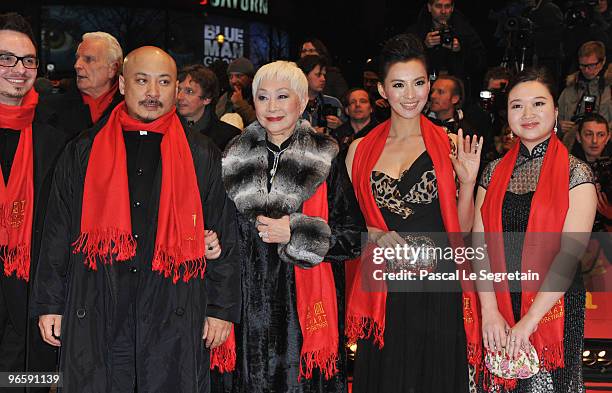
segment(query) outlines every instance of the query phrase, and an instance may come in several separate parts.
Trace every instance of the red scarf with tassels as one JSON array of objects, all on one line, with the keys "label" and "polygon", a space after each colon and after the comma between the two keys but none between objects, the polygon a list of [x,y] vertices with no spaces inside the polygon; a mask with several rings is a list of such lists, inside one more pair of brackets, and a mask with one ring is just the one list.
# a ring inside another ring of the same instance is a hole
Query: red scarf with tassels
[{"label": "red scarf with tassels", "polygon": [[8,185],[1,170],[0,175],[2,180],[0,184],[0,260],[4,265],[4,275],[9,276],[15,273],[18,279],[29,281],[31,244],[34,209],[34,176],[32,124],[39,95],[33,88],[24,96],[21,106],[11,106],[0,103],[0,128],[15,130],[20,130],[21,134],[11,168]]},{"label": "red scarf with tassels", "polygon": [[86,94],[81,93],[84,103],[89,107],[91,119],[93,124],[97,123],[100,118],[111,103],[118,89],[118,81],[116,81],[109,90],[97,98],[94,98]]},{"label": "red scarf with tassels", "polygon": [[[558,139],[556,135],[552,133],[543,161],[536,190],[532,200],[526,234],[523,245],[521,265],[522,272],[539,272],[544,278],[560,248],[560,238],[569,205],[569,158],[568,151]],[[563,332],[564,328],[564,302],[562,297],[539,323],[537,330],[533,333],[530,339],[537,352],[542,366],[549,370],[564,366]],[[502,205],[520,148],[520,143],[517,143],[498,164],[492,176],[481,210],[485,233],[493,234],[502,232]],[[497,303],[500,312],[511,327],[515,325],[510,294],[507,282],[503,282],[496,290]],[[503,242],[499,237],[497,241],[487,242],[492,272],[506,272]],[[534,283],[530,289],[523,286],[521,301],[521,317],[527,313],[538,292],[536,286],[540,283]],[[516,385],[516,380],[503,379],[494,377],[496,383],[512,390]]]},{"label": "red scarf with tassels", "polygon": [[[360,339],[366,339],[372,336],[381,349],[384,344],[384,336],[387,289],[383,280],[375,283],[361,281],[363,277],[373,277],[367,273],[376,268],[366,250],[360,259],[353,260],[347,267],[347,303],[346,332],[349,342],[353,343]],[[438,186],[439,199],[444,226],[452,246],[460,246],[461,240],[456,197],[457,192],[452,164],[449,156],[451,152],[447,133],[440,127],[436,126],[423,116],[420,116],[420,127],[426,149],[432,160]],[[355,153],[352,169],[352,180],[357,199],[368,226],[377,228],[383,231],[389,231],[372,193],[370,175],[384,148],[392,122],[388,120],[375,128],[360,142]],[[475,365],[481,357],[481,345],[477,310],[478,306],[476,293],[469,283],[462,282],[463,292],[464,323],[467,339],[469,363]],[[369,290],[364,290],[364,284],[370,286]]]},{"label": "red scarf with tassels", "polygon": [[[338,313],[334,278],[330,263],[323,262],[310,269],[294,267],[296,284],[297,309],[303,340],[300,358],[300,371],[299,378],[310,379],[315,367],[320,369],[325,378],[329,379],[338,372],[337,366],[339,338],[338,331]],[[213,350],[211,356],[211,369],[217,367],[221,373],[235,370],[236,357],[235,352],[235,338],[233,327],[231,333],[223,345]],[[316,191],[303,205],[303,214],[313,217],[319,217],[328,222],[327,183],[323,182]]]},{"label": "red scarf with tassels", "polygon": [[151,123],[143,123],[130,117],[127,112],[125,102],[121,102],[112,112],[107,122],[94,138],[85,177],[80,236],[74,243],[74,253],[81,252],[85,254],[85,263],[93,270],[97,270],[96,259],[109,263],[113,260],[124,261],[136,256],[136,243],[132,235],[126,154],[123,131],[146,131],[164,134],[161,145],[162,176],[155,247],[151,270],[162,273],[176,283],[180,277],[186,282],[193,277],[203,278],[205,269],[204,219],[196,175],[190,148],[175,108]]}]

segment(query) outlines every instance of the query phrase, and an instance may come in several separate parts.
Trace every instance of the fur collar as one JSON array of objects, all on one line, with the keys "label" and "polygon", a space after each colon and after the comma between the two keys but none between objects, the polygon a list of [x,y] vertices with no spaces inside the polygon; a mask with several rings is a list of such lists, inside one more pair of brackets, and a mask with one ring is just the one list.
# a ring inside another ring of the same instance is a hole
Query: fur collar
[{"label": "fur collar", "polygon": [[266,131],[257,121],[248,126],[243,133],[232,140],[226,148],[222,161],[222,177],[228,195],[234,202],[238,210],[249,218],[254,220],[256,216],[261,214],[273,218],[277,218],[300,211],[304,201],[311,197],[319,185],[327,179],[332,161],[338,153],[338,145],[331,137],[315,133],[307,121],[299,120],[288,148],[281,156],[273,183],[269,193],[267,188],[268,176],[268,150],[266,146]]}]

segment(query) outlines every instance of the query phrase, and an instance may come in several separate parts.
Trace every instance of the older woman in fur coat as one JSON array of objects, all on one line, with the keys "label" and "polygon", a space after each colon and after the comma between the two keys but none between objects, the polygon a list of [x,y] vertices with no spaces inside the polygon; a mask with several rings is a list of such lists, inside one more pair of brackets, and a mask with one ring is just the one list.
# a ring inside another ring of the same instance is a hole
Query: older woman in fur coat
[{"label": "older woman in fur coat", "polygon": [[343,319],[343,295],[344,286],[343,261],[358,256],[360,249],[360,233],[366,229],[341,157],[337,158],[338,146],[330,136],[315,133],[308,122],[299,119],[307,103],[307,79],[298,67],[292,62],[279,61],[263,66],[256,74],[252,85],[257,119],[229,144],[224,154],[222,169],[223,180],[229,196],[237,206],[242,258],[242,324],[236,327],[235,336],[237,359],[235,372],[223,379],[225,387],[215,386],[219,390],[237,392],[346,392],[345,362],[339,325]]}]

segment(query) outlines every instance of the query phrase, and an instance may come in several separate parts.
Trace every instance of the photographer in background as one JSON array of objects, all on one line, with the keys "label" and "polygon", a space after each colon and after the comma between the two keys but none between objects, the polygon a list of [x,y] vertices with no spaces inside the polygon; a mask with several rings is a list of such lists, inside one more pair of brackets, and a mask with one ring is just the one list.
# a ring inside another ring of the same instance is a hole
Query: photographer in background
[{"label": "photographer in background", "polygon": [[535,60],[538,66],[544,66],[551,72],[556,81],[560,80],[562,76],[562,71],[563,51],[562,47],[564,26],[563,14],[560,8],[550,0],[523,0],[527,7],[527,16],[533,23],[533,40]]},{"label": "photographer in background", "polygon": [[490,68],[485,75],[483,83],[484,88],[479,95],[479,102],[482,109],[487,112],[496,135],[499,135],[502,128],[507,122],[506,98],[506,88],[511,77],[510,71],[506,68],[501,66]]},{"label": "photographer in background", "polygon": [[561,129],[570,139],[571,143],[574,139],[576,123],[586,114],[595,112],[600,114],[608,121],[612,120],[612,103],[610,85],[612,78],[612,68],[608,66],[605,54],[605,45],[599,41],[590,41],[583,44],[578,52],[579,71],[568,76],[566,88],[562,92],[559,99],[559,111],[558,118]]},{"label": "photographer in background", "polygon": [[[612,41],[612,11],[609,6],[608,0],[598,0],[597,5],[594,9],[601,17],[604,23],[603,27],[606,33],[609,40]],[[607,58],[611,58],[612,54],[612,45],[609,45],[606,47],[607,51]]]},{"label": "photographer in background", "polygon": [[338,142],[341,151],[348,149],[353,140],[366,136],[368,132],[374,128],[378,123],[373,117],[373,109],[371,97],[365,89],[361,88],[353,88],[346,93],[344,99],[345,111],[348,116],[348,121],[343,124],[339,127],[331,132],[331,136]]},{"label": "photographer in background", "polygon": [[489,161],[488,154],[494,150],[492,129],[487,120],[486,114],[476,105],[466,105],[465,101],[466,97],[463,83],[459,78],[449,75],[441,75],[431,84],[428,118],[436,124],[445,127],[453,134],[457,134],[458,130],[462,129],[465,134],[474,134],[483,137],[483,143],[481,159],[482,161],[481,168],[486,167],[483,164]]},{"label": "photographer in background", "polygon": [[327,62],[325,58],[317,55],[309,55],[301,58],[297,64],[307,77],[308,83],[308,104],[301,118],[308,120],[317,132],[328,133],[342,125],[345,120],[343,113],[341,102],[335,97],[322,94],[326,84],[326,72]]},{"label": "photographer in background", "polygon": [[378,87],[378,83],[380,82],[380,78],[378,74],[378,63],[376,59],[371,58],[366,61],[363,72],[363,89],[368,92],[374,112],[373,115],[379,123],[389,119],[391,110],[388,101],[379,94]]},{"label": "photographer in background", "polygon": [[311,37],[303,41],[299,47],[299,58],[312,55],[324,57],[327,63],[326,86],[325,84],[324,94],[336,97],[342,97],[348,89],[348,85],[339,68],[334,66],[332,56],[327,48],[321,40]]},{"label": "photographer in background", "polygon": [[461,127],[466,134],[469,130],[469,134],[475,133],[479,135],[472,124],[465,119],[462,109],[465,94],[463,82],[459,79],[453,76],[447,75],[441,75],[432,83],[430,94],[428,118],[436,124],[447,128],[451,133],[456,134]]},{"label": "photographer in background", "polygon": [[593,231],[600,231],[605,230],[605,226],[612,226],[612,163],[611,158],[612,150],[612,146],[610,142],[610,133],[608,121],[603,117],[595,112],[584,116],[577,126],[576,142],[571,149],[572,154],[588,163],[591,167],[596,177],[598,198],[598,210],[594,226]]},{"label": "photographer in background", "polygon": [[486,67],[486,58],[485,47],[477,33],[462,14],[454,9],[454,0],[428,0],[426,6],[419,15],[416,24],[409,28],[408,32],[415,34],[422,39],[425,46],[430,75],[450,74],[461,78],[464,82],[468,98],[472,94],[472,81],[477,80]]},{"label": "photographer in background", "polygon": [[[512,140],[512,134],[507,132],[507,116],[506,101],[507,99],[506,88],[512,75],[508,69],[500,66],[491,68],[486,72],[483,82],[483,89],[479,94],[479,100],[478,105],[472,105],[466,109],[466,115],[471,119],[477,118],[477,114],[484,113],[484,116],[487,120],[487,128],[480,126],[483,130],[487,131],[488,139],[485,135],[485,140],[489,139],[491,142],[491,148],[483,151],[484,160],[489,161],[499,157],[501,153],[497,146],[504,144],[499,140],[507,137]],[[510,146],[510,144],[505,145]]]},{"label": "photographer in background", "polygon": [[612,26],[612,11],[609,7],[608,0],[598,0],[596,5],[594,7],[594,11],[601,16],[601,18],[606,24],[603,26],[608,34],[608,37],[610,37],[610,29]]},{"label": "photographer in background", "polygon": [[612,46],[611,36],[609,34],[609,27],[604,18],[603,14],[598,12],[599,4],[599,0],[570,0],[563,2],[566,4],[565,15],[565,24],[566,28],[564,34],[563,46],[565,54],[564,71],[564,75],[576,71],[575,56],[581,46],[588,41],[601,41],[607,49]]},{"label": "photographer in background", "polygon": [[562,46],[564,26],[563,11],[551,0],[513,0],[497,11],[490,12],[489,18],[498,22],[494,36],[498,39],[498,46],[504,48],[503,60],[501,65],[516,72],[530,66],[545,66],[553,75],[555,80],[559,80],[561,76],[563,56]]}]

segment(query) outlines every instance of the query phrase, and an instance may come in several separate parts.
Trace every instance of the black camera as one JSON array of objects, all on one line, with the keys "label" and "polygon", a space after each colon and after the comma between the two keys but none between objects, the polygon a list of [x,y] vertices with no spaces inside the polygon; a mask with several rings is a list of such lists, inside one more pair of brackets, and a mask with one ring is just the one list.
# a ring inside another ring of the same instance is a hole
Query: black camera
[{"label": "black camera", "polygon": [[451,26],[445,25],[440,29],[439,33],[441,42],[441,45],[448,46],[452,46],[454,37],[455,37],[454,33],[450,27]]},{"label": "black camera", "polygon": [[602,193],[605,193],[609,201],[612,200],[612,162],[611,157],[601,157],[590,164],[591,167],[595,175],[597,183],[599,183]]},{"label": "black camera", "polygon": [[492,91],[488,90],[482,90],[479,95],[480,99],[480,103],[482,108],[486,111],[491,112],[493,109],[495,102],[495,97]]},{"label": "black camera", "polygon": [[[575,114],[571,119],[572,122],[577,123],[581,121],[586,114],[594,113],[595,109],[597,97],[592,95],[588,95],[584,94],[582,100],[578,102],[575,112]],[[583,105],[583,110],[584,111],[580,112],[581,105]]]},{"label": "black camera", "polygon": [[525,17],[519,16],[511,16],[506,19],[504,25],[504,31],[510,35],[511,40],[514,45],[523,46],[527,45],[531,42],[533,35],[533,22],[529,19]]},{"label": "black camera", "polygon": [[568,29],[572,29],[579,26],[588,26],[591,22],[591,18],[593,10],[593,7],[597,6],[599,0],[578,0],[574,1],[567,1],[567,10],[565,16],[565,22]]},{"label": "black camera", "polygon": [[326,116],[332,116],[341,117],[341,112],[340,114],[341,109],[334,106],[330,104],[324,104],[320,112],[319,111],[318,125],[322,127],[327,128],[327,121]]},{"label": "black camera", "polygon": [[324,104],[323,106],[322,113],[323,117],[331,115],[332,116],[340,117],[342,115],[338,112],[340,112],[340,108],[330,104]]},{"label": "black camera", "polygon": [[488,112],[498,112],[504,108],[506,102],[506,98],[505,85],[502,85],[502,89],[498,89],[484,90],[480,92],[480,104],[483,109]]},{"label": "black camera", "polygon": [[584,107],[584,113],[591,113],[594,111],[595,107],[596,100],[596,96],[590,95],[584,95],[583,99]]}]

